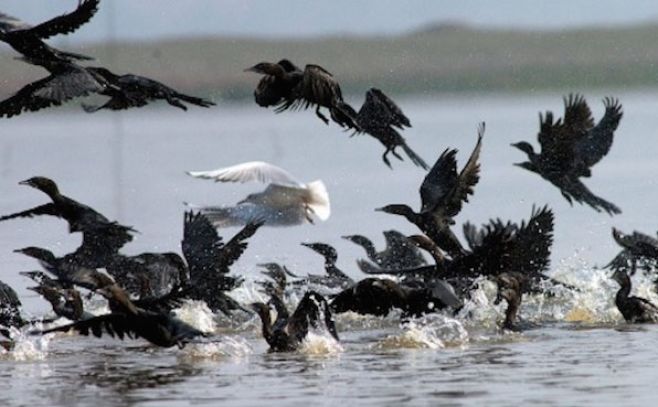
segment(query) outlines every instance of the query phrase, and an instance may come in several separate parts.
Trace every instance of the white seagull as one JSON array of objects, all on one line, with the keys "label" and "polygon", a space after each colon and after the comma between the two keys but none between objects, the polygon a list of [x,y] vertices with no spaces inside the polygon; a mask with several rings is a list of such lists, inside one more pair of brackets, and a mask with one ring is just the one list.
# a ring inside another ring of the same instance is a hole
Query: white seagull
[{"label": "white seagull", "polygon": [[220,206],[198,207],[205,216],[217,227],[241,226],[251,222],[264,221],[267,226],[291,226],[306,223],[314,223],[314,216],[325,222],[330,217],[330,201],[325,185],[320,179],[306,184],[300,183],[289,173],[280,167],[261,161],[254,161],[209,171],[188,171],[187,174],[196,178],[211,179],[217,182],[243,182],[256,181],[269,184],[264,191],[248,195],[245,199],[239,202],[234,206]]}]

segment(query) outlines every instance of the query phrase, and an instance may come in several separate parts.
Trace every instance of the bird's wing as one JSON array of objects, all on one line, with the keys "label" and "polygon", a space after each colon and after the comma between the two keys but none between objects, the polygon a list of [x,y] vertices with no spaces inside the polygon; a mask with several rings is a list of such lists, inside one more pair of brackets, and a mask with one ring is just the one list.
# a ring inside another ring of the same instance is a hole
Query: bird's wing
[{"label": "bird's wing", "polygon": [[55,74],[29,84],[25,86],[14,95],[0,102],[0,117],[4,116],[9,117],[20,114],[23,111],[35,111],[55,105],[60,105],[64,102],[73,98],[84,96],[104,90],[104,86],[97,82],[92,76],[82,69],[74,69],[66,72]]},{"label": "bird's wing", "polygon": [[576,147],[580,157],[583,159],[587,167],[591,167],[600,161],[609,151],[612,145],[614,133],[618,126],[623,114],[622,110],[622,106],[617,99],[608,97],[604,99],[605,113],[597,125],[587,132],[586,136],[579,141]]},{"label": "bird's wing", "polygon": [[59,16],[30,28],[30,32],[40,38],[45,39],[55,35],[72,33],[91,19],[97,11],[100,0],[83,0],[81,4],[72,12]]},{"label": "bird's wing", "polygon": [[126,336],[129,338],[138,338],[137,334],[133,329],[129,320],[125,315],[117,313],[111,313],[79,321],[69,324],[40,331],[33,331],[33,333],[41,334],[45,334],[57,332],[67,332],[73,330],[87,337],[90,333],[99,339],[105,333],[113,337],[117,337],[123,340]]},{"label": "bird's wing", "polygon": [[210,171],[192,171],[186,172],[191,176],[198,178],[208,179],[212,179],[218,182],[238,182],[242,183],[252,181],[257,181],[263,183],[273,182],[283,184],[301,185],[293,176],[284,169],[268,163],[260,161],[255,161],[251,162],[247,162],[228,167],[218,169]]},{"label": "bird's wing", "polygon": [[320,66],[310,64],[305,66],[302,76],[302,79],[293,92],[298,99],[302,99],[304,103],[304,107],[314,104],[326,106],[334,105],[334,102],[342,101],[342,93],[340,87],[332,74]]},{"label": "bird's wing", "polygon": [[12,214],[6,215],[0,217],[0,221],[23,217],[30,217],[44,215],[49,215],[59,217],[61,217],[61,215],[53,203],[49,203],[47,204],[41,205],[30,209]]},{"label": "bird's wing", "polygon": [[512,243],[512,248],[510,254],[512,264],[510,269],[519,272],[532,276],[537,276],[547,271],[550,265],[550,257],[553,240],[554,216],[552,212],[548,207],[545,206],[539,209],[533,208],[531,217],[527,223],[522,222],[515,234]]},{"label": "bird's wing", "polygon": [[404,127],[411,127],[410,120],[394,102],[380,90],[372,87],[366,94],[366,98],[364,103],[358,113],[359,122],[364,128],[377,127],[383,127],[394,126],[401,129]]},{"label": "bird's wing", "polygon": [[9,31],[29,29],[32,26],[28,24],[17,18],[7,14],[0,12],[0,33]]},{"label": "bird's wing", "polygon": [[565,112],[563,122],[563,131],[573,135],[572,137],[580,138],[595,125],[592,117],[592,113],[583,96],[579,94],[571,94],[564,98]]},{"label": "bird's wing", "polygon": [[298,341],[302,341],[308,333],[309,325],[317,329],[319,323],[322,319],[329,333],[338,341],[338,335],[327,300],[321,295],[313,291],[307,292],[299,303],[296,309],[288,321],[289,332],[296,337]]},{"label": "bird's wing", "polygon": [[485,128],[484,123],[481,123],[478,130],[478,140],[474,149],[469,159],[459,175],[455,184],[452,192],[448,197],[446,204],[446,214],[450,217],[454,217],[460,212],[463,202],[468,202],[468,197],[474,193],[473,189],[479,180],[480,165],[478,161],[481,149],[481,143]]},{"label": "bird's wing", "polygon": [[229,266],[239,259],[242,254],[246,249],[248,244],[246,240],[255,234],[258,229],[265,223],[262,222],[251,222],[242,229],[230,240],[226,244],[221,250],[219,263],[221,268],[225,274],[229,271]]},{"label": "bird's wing", "polygon": [[421,205],[421,212],[427,212],[432,211],[441,205],[443,199],[450,191],[454,190],[458,181],[456,157],[457,150],[446,149],[441,155],[424,179],[420,187]]},{"label": "bird's wing", "polygon": [[218,235],[217,231],[208,218],[200,212],[187,211],[184,217],[184,226],[183,239],[181,243],[182,251],[190,269],[190,274],[193,279],[202,278],[214,274],[217,269],[217,262],[220,257],[223,244],[222,238]]}]

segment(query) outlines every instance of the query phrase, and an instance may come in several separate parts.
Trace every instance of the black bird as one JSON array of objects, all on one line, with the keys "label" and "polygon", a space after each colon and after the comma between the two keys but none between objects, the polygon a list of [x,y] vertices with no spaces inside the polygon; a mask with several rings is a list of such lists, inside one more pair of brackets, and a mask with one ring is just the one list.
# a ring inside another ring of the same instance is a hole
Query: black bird
[{"label": "black bird", "polygon": [[615,298],[615,303],[618,309],[621,313],[626,321],[632,323],[654,323],[658,322],[658,308],[646,299],[634,296],[629,296],[631,289],[631,280],[626,271],[620,269],[615,271],[611,278],[616,281],[620,286]]},{"label": "black bird", "polygon": [[326,275],[310,275],[306,278],[309,283],[321,285],[331,288],[345,288],[355,283],[352,279],[336,266],[337,258],[338,256],[335,248],[327,244],[321,243],[302,243],[303,246],[307,247],[323,256],[325,260],[325,269]]},{"label": "black bird", "polygon": [[308,291],[302,299],[293,314],[289,315],[281,299],[275,296],[272,301],[278,311],[276,320],[272,323],[270,312],[270,307],[263,303],[250,303],[251,308],[259,315],[262,323],[262,334],[269,345],[271,352],[291,352],[297,350],[309,332],[309,326],[317,328],[322,321],[328,332],[337,340],[339,339],[329,304],[323,296],[313,291]]},{"label": "black bird", "polygon": [[46,77],[30,83],[22,88],[14,95],[0,102],[0,117],[12,117],[27,111],[36,111],[53,106],[58,106],[65,102],[78,97],[82,97],[97,93],[113,95],[121,91],[114,88],[103,79],[91,73],[84,68],[72,63],[55,59],[51,61],[47,60],[35,61],[29,60],[30,63],[37,63],[49,71],[50,75]]},{"label": "black bird", "polygon": [[186,111],[187,107],[181,102],[186,102],[197,106],[206,107],[215,106],[214,102],[200,98],[183,94],[155,80],[146,77],[130,74],[118,75],[103,67],[85,67],[86,71],[92,74],[96,77],[101,77],[104,82],[108,84],[114,89],[118,89],[121,91],[99,92],[111,97],[111,99],[101,106],[93,106],[83,105],[85,111],[91,113],[102,109],[121,110],[136,107],[141,107],[147,105],[150,101],[157,100],[164,100],[171,105]]},{"label": "black bird", "polygon": [[604,267],[617,271],[619,269],[630,270],[630,274],[634,275],[639,263],[642,268],[648,270],[653,270],[658,264],[658,239],[640,232],[635,231],[631,234],[625,234],[613,227],[612,232],[613,237],[617,244],[622,247],[622,251]]},{"label": "black bird", "polygon": [[564,118],[554,122],[552,111],[547,112],[545,117],[540,114],[540,130],[538,134],[538,140],[541,146],[541,153],[535,153],[532,145],[524,141],[511,145],[526,153],[530,161],[514,164],[535,173],[558,187],[570,205],[574,201],[587,204],[600,213],[601,209],[611,215],[622,213],[617,206],[595,195],[578,178],[591,176],[591,168],[607,154],[612,146],[614,133],[622,117],[622,107],[618,100],[610,97],[604,99],[605,113],[602,119],[595,126],[591,112],[583,96],[576,94],[564,98],[565,110]]},{"label": "black bird", "polygon": [[114,253],[121,247],[132,239],[132,233],[137,232],[131,227],[122,225],[114,221],[110,222],[106,217],[89,207],[61,194],[55,182],[45,177],[37,176],[21,182],[18,184],[30,186],[41,191],[49,196],[52,202],[45,204],[20,212],[0,217],[0,221],[22,217],[29,217],[41,215],[49,215],[61,218],[68,222],[70,232],[83,232],[83,241],[87,242],[87,248],[92,252],[86,254],[91,257],[108,255]]},{"label": "black bird", "polygon": [[321,106],[329,109],[332,120],[341,126],[357,130],[361,129],[353,112],[355,111],[344,102],[339,84],[330,73],[320,66],[310,64],[306,65],[303,71],[298,68],[288,60],[284,59],[276,63],[262,62],[244,70],[248,72],[254,72],[265,76],[261,79],[254,94],[257,104],[263,107],[276,106],[277,113],[290,109],[306,109],[312,106],[316,106],[316,114],[326,125],[330,122],[320,111]]},{"label": "black bird", "polygon": [[247,246],[247,241],[264,223],[251,223],[246,226],[225,244],[210,221],[202,213],[189,211],[185,213],[184,234],[182,245],[182,251],[188,263],[191,290],[189,294],[192,298],[205,301],[212,311],[220,310],[227,314],[236,309],[243,309],[239,304],[224,293],[239,286],[243,281],[228,275],[230,266],[241,256]]},{"label": "black bird", "polygon": [[378,316],[386,316],[394,309],[402,310],[402,317],[416,317],[424,314],[438,311],[447,307],[459,308],[463,305],[450,286],[445,282],[437,280],[421,288],[406,287],[388,279],[367,278],[331,297],[331,308],[334,313],[341,313],[349,311],[364,314]]},{"label": "black bird", "polygon": [[400,204],[388,205],[377,210],[392,214],[404,216],[408,221],[414,224],[438,245],[441,249],[446,251],[455,258],[465,254],[465,250],[450,228],[454,223],[453,218],[460,212],[463,202],[468,202],[468,196],[473,193],[473,188],[479,180],[479,165],[478,161],[481,148],[481,143],[485,128],[484,123],[481,123],[478,129],[478,141],[468,161],[460,173],[457,173],[457,166],[455,157],[457,150],[446,149],[425,178],[420,188],[421,202],[421,212],[414,212],[409,206]]},{"label": "black bird", "polygon": [[125,291],[115,284],[109,284],[104,286],[99,286],[96,291],[108,299],[111,313],[82,320],[66,325],[41,331],[35,331],[34,333],[45,334],[55,332],[67,332],[72,329],[83,335],[87,336],[90,332],[97,337],[101,337],[104,333],[123,340],[125,336],[132,338],[142,338],[157,346],[164,347],[177,346],[181,348],[191,340],[200,336],[209,336],[203,332],[168,314],[142,309],[132,302]]},{"label": "black bird", "polygon": [[272,281],[257,281],[256,283],[260,285],[265,293],[270,296],[275,296],[282,298],[284,295],[287,284],[287,277],[289,276],[297,278],[298,277],[289,271],[286,267],[276,263],[264,263],[257,265],[266,269],[260,272],[271,278]]},{"label": "black bird", "polygon": [[505,314],[505,318],[501,328],[511,330],[518,330],[518,326],[515,324],[520,307],[523,293],[522,289],[523,283],[519,280],[522,280],[522,275],[519,273],[501,273],[495,278],[498,286],[497,291],[497,295],[494,304],[498,304],[504,299],[508,304]]},{"label": "black bird", "polygon": [[352,109],[351,116],[355,117],[361,131],[370,135],[381,142],[386,148],[382,158],[385,164],[391,169],[391,163],[387,157],[390,152],[397,158],[402,161],[404,159],[394,150],[398,147],[401,147],[408,157],[415,165],[427,170],[429,168],[422,158],[411,149],[396,128],[401,130],[405,127],[411,127],[410,121],[398,106],[387,96],[380,89],[372,88],[367,91],[365,100],[357,114],[349,105],[344,106],[347,109]]},{"label": "black bird", "polygon": [[0,13],[0,41],[4,41],[17,51],[32,60],[55,61],[88,60],[93,59],[87,56],[58,50],[47,45],[44,40],[56,35],[72,33],[91,19],[97,11],[100,0],[82,0],[74,12],[59,16],[35,26],[31,26],[13,17]]},{"label": "black bird", "polygon": [[72,321],[76,321],[93,317],[93,315],[85,312],[82,299],[79,291],[74,288],[61,288],[56,285],[41,285],[34,287],[27,288],[41,295],[44,299],[50,303],[55,314],[59,317],[63,317]]},{"label": "black bird", "polygon": [[386,243],[386,248],[378,252],[371,240],[364,236],[360,235],[353,235],[343,236],[343,238],[363,247],[370,260],[383,269],[397,269],[418,267],[427,264],[418,248],[403,234],[395,230],[383,231]]},{"label": "black bird", "polygon": [[20,328],[28,323],[21,317],[20,310],[22,305],[15,291],[8,285],[0,280],[0,334],[10,339],[10,327]]}]

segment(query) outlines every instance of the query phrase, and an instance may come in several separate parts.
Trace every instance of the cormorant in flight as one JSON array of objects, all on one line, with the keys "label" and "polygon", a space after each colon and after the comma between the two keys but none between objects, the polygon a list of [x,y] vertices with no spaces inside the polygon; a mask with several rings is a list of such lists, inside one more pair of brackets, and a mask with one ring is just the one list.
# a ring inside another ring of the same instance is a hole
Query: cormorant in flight
[{"label": "cormorant in flight", "polygon": [[400,204],[388,205],[376,210],[403,216],[409,221],[414,224],[439,246],[443,250],[447,251],[454,259],[466,253],[461,244],[450,228],[454,223],[453,218],[460,212],[463,202],[468,202],[468,196],[473,193],[473,188],[479,180],[479,172],[480,166],[478,162],[485,126],[482,122],[478,129],[478,141],[468,161],[460,173],[457,173],[456,154],[458,150],[448,149],[444,151],[425,178],[420,188],[421,202],[420,212],[414,212],[409,206]]},{"label": "cormorant in flight", "polygon": [[604,99],[605,114],[595,126],[590,109],[582,95],[577,94],[564,98],[565,110],[564,118],[554,121],[552,112],[547,112],[545,117],[540,114],[540,130],[537,137],[542,151],[536,154],[531,143],[523,141],[511,145],[526,153],[529,161],[514,164],[535,173],[557,186],[570,204],[574,201],[587,204],[599,212],[603,210],[610,215],[618,214],[622,211],[613,204],[595,195],[581,182],[580,177],[591,177],[591,168],[607,154],[612,146],[614,133],[622,117],[622,107],[618,100],[609,97]]},{"label": "cormorant in flight", "polygon": [[298,68],[288,60],[284,59],[276,63],[262,62],[244,70],[248,72],[254,72],[264,76],[258,84],[254,95],[257,104],[264,107],[275,106],[277,113],[290,109],[306,109],[312,106],[316,106],[316,115],[328,125],[329,121],[320,111],[321,106],[329,109],[331,119],[342,127],[357,130],[361,129],[354,114],[354,110],[343,101],[342,94],[339,84],[330,73],[318,65],[307,64],[303,71]]},{"label": "cormorant in flight", "polygon": [[429,168],[422,158],[411,149],[396,128],[401,130],[405,127],[411,127],[411,123],[407,117],[395,103],[379,89],[372,88],[367,91],[365,100],[357,114],[349,105],[345,105],[345,108],[351,110],[352,117],[355,117],[361,131],[370,135],[381,142],[386,148],[382,158],[385,164],[391,169],[391,163],[387,157],[390,152],[401,161],[404,159],[394,150],[398,147],[401,147],[408,157],[415,165],[427,170]]},{"label": "cormorant in flight", "polygon": [[83,0],[73,12],[59,16],[34,26],[29,25],[11,16],[0,13],[0,41],[5,42],[28,59],[36,61],[58,61],[87,60],[94,59],[83,55],[58,50],[47,45],[44,40],[56,35],[72,33],[91,19],[97,11],[100,0]]}]

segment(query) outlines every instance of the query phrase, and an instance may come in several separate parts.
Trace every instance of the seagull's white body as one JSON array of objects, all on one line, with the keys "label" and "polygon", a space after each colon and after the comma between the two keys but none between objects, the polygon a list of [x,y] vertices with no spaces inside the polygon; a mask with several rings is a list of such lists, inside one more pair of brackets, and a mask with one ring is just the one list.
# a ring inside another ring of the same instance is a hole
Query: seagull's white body
[{"label": "seagull's white body", "polygon": [[211,220],[216,227],[240,226],[255,221],[264,221],[267,226],[291,226],[306,223],[313,223],[314,216],[325,222],[330,217],[330,201],[325,185],[321,180],[314,181],[307,184],[300,183],[293,176],[283,169],[268,163],[259,161],[254,161],[209,171],[189,171],[188,174],[196,178],[211,179],[217,182],[241,182],[258,181],[262,183],[270,183],[264,191],[249,195],[234,206],[198,207]]}]

